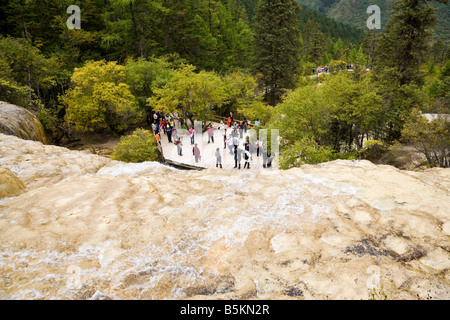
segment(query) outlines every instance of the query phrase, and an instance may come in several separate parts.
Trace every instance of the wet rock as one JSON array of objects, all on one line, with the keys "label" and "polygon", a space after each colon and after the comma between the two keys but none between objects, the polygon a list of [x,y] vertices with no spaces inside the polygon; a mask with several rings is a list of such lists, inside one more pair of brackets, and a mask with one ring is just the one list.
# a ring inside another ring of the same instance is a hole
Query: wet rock
[{"label": "wet rock", "polygon": [[27,109],[0,101],[0,133],[16,136],[23,139],[28,140],[38,141],[43,143],[47,143],[47,139],[42,125],[35,115]]}]

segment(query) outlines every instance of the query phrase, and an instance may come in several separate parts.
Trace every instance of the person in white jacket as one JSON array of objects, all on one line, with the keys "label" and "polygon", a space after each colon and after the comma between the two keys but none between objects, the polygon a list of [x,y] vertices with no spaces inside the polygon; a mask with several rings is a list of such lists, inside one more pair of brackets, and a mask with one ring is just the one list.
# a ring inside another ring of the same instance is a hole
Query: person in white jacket
[{"label": "person in white jacket", "polygon": [[220,150],[221,149],[217,148],[215,153],[216,159],[216,167],[218,167],[222,168],[222,159],[221,155]]}]

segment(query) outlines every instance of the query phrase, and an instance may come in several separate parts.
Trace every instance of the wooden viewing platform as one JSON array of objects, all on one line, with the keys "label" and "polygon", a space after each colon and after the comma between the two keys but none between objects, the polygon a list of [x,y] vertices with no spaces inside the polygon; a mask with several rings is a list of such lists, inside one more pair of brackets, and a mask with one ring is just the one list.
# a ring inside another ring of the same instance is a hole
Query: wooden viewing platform
[{"label": "wooden viewing platform", "polygon": [[[216,168],[216,159],[215,152],[218,147],[222,156],[222,170],[230,170],[239,171],[239,168],[234,169],[235,163],[234,154],[230,154],[230,150],[228,147],[224,148],[224,129],[227,129],[227,136],[233,130],[217,123],[213,123],[214,131],[214,142],[208,143],[208,132],[202,134],[197,132],[194,143],[197,143],[200,150],[201,159],[196,164],[193,152],[194,145],[191,145],[190,134],[179,135],[182,142],[182,157],[178,153],[177,147],[174,143],[176,138],[172,136],[172,143],[169,143],[167,134],[160,130],[161,142],[160,150],[165,161],[169,165],[183,169],[196,170],[202,170],[210,168]],[[245,160],[243,154],[241,156],[241,170],[250,171],[263,170],[274,170],[276,158],[272,163],[272,167],[268,168],[263,168],[263,158],[261,154],[257,157],[256,146],[252,155],[252,161],[250,161],[250,169],[244,169]],[[239,136],[239,149],[244,150],[244,144],[248,135],[249,137],[249,130],[244,134],[242,140]]]}]

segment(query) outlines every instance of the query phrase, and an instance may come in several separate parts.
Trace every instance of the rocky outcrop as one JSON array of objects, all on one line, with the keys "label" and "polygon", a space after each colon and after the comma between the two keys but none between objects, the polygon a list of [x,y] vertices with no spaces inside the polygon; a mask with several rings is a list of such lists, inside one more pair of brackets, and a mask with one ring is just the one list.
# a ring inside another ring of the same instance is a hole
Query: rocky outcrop
[{"label": "rocky outcrop", "polygon": [[47,140],[43,126],[33,113],[28,110],[18,106],[6,103],[7,102],[0,101],[0,133],[16,136],[23,139],[28,140],[38,141],[43,143],[47,143]]},{"label": "rocky outcrop", "polygon": [[25,187],[21,180],[8,169],[0,166],[0,198],[13,197],[19,195],[25,188]]},{"label": "rocky outcrop", "polygon": [[450,277],[450,169],[434,169],[421,172],[400,171],[390,166],[375,165],[367,161],[338,161],[284,171],[266,170],[255,173],[211,169],[200,172],[181,171],[155,163],[127,164],[85,153],[23,140],[0,134],[0,164],[14,172],[27,188],[21,195],[0,200],[0,256],[0,299],[89,299],[93,298],[139,299],[369,299],[373,290],[385,293],[389,299],[449,299]]}]

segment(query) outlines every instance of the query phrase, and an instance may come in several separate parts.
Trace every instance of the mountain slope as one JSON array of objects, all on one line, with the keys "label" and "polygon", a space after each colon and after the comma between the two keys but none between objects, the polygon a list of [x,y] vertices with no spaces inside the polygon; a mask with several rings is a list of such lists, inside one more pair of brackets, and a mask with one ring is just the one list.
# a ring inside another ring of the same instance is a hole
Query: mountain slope
[{"label": "mountain slope", "polygon": [[[392,8],[392,4],[396,2],[396,0],[298,0],[299,4],[304,5],[323,13],[329,17],[334,18],[335,20],[347,23],[361,29],[366,29],[366,22],[370,15],[366,12],[368,7],[371,5],[378,5],[381,10],[382,29],[384,27],[389,19]],[[450,28],[448,25],[450,14],[450,6],[438,3],[432,5],[437,9],[436,13],[438,18],[438,22],[435,30],[436,38],[442,39],[445,43],[450,43]]]},{"label": "mountain slope", "polygon": [[[307,5],[302,6],[298,13],[298,17],[300,22],[300,28],[302,29],[310,19],[318,24],[321,32],[330,36],[331,38],[336,39],[340,38],[345,42],[351,42],[359,45],[359,43],[364,39],[364,31],[349,24],[344,20],[338,21],[331,17],[326,16],[322,7],[316,6],[319,4],[323,4],[319,1],[305,1]],[[256,5],[259,0],[238,0],[244,6],[250,21],[254,21],[254,14]],[[323,3],[334,3],[338,0],[323,0]]]}]

